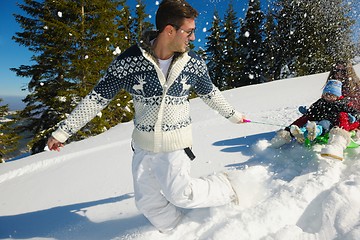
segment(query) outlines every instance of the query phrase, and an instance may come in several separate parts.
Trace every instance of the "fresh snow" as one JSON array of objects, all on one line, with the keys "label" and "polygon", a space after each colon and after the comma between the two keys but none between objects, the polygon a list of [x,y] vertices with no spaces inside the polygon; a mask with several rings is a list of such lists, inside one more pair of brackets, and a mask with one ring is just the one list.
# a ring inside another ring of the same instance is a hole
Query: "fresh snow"
[{"label": "fresh snow", "polygon": [[[269,141],[277,130],[290,123],[300,115],[297,109],[301,105],[309,105],[319,98],[328,73],[319,74],[244,87],[223,92],[228,101],[254,122],[243,124],[232,124],[208,107],[199,99],[191,100],[194,144],[193,149],[197,157],[192,163],[192,176],[197,177],[228,169],[237,169],[242,176],[243,197],[239,206],[229,205],[210,208],[187,210],[185,218],[172,233],[164,234],[157,231],[135,207],[131,173],[131,162],[132,154],[130,146],[132,126],[132,122],[121,124],[95,137],[66,145],[60,152],[45,152],[5,163],[0,165],[0,239],[12,239],[129,240],[248,240],[297,240],[327,239],[348,240],[360,239],[360,175],[359,148],[346,150],[345,161],[326,160],[319,155],[320,145],[307,148],[294,142],[280,149],[269,148]],[[360,64],[355,69],[360,77]]]}]

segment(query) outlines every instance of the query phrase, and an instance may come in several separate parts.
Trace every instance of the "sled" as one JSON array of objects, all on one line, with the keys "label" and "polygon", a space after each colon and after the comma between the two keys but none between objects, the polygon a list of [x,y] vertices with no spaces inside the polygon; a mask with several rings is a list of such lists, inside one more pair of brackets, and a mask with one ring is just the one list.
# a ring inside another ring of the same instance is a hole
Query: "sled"
[{"label": "sled", "polygon": [[[310,147],[315,144],[317,143],[320,144],[327,144],[328,142],[329,137],[329,133],[327,133],[321,136],[316,137],[314,141],[311,141],[307,138],[306,138],[304,143],[306,147]],[[352,137],[351,140],[347,148],[356,148],[360,146],[360,145],[357,141],[356,143]],[[351,137],[355,136],[355,131],[351,131]]]}]

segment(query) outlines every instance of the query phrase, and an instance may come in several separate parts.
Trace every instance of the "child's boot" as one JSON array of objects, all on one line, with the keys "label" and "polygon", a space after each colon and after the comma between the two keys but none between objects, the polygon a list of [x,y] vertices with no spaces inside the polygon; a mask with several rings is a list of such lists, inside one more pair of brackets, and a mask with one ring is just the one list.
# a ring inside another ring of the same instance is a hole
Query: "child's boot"
[{"label": "child's boot", "polygon": [[270,142],[271,144],[270,146],[274,148],[279,148],[285,144],[290,143],[292,139],[290,132],[283,129],[277,132],[274,138],[272,138]]},{"label": "child's boot", "polygon": [[343,160],[344,156],[344,151],[350,142],[351,140],[350,133],[343,129],[337,127],[330,129],[329,136],[329,141],[327,145],[321,150],[321,156],[328,158],[333,158],[339,160]]},{"label": "child's boot", "polygon": [[307,132],[307,137],[310,141],[314,141],[316,137],[321,135],[323,131],[323,130],[322,126],[318,125],[314,122],[310,121],[309,120],[306,126]]},{"label": "child's boot", "polygon": [[298,143],[303,144],[305,140],[304,133],[304,131],[297,126],[295,125],[291,125],[290,127],[290,131],[291,133],[294,137]]}]

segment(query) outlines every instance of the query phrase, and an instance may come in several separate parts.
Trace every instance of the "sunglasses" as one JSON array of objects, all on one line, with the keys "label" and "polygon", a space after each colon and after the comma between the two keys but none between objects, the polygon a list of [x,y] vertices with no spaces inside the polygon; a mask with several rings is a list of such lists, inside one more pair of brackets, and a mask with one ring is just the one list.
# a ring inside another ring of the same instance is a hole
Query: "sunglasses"
[{"label": "sunglasses", "polygon": [[176,25],[171,25],[177,30],[181,30],[182,33],[186,33],[187,35],[187,37],[189,37],[193,34],[195,34],[195,29],[187,30],[185,30],[180,27]]}]

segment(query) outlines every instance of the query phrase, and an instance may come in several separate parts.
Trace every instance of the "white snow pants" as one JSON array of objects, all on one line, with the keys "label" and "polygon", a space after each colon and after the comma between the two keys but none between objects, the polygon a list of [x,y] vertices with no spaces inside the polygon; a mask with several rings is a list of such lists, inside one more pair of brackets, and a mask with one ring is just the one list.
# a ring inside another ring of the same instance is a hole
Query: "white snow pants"
[{"label": "white snow pants", "polygon": [[134,153],[132,166],[135,198],[135,202],[137,207],[152,224],[160,231],[165,232],[175,228],[181,219],[183,214],[181,208],[199,208],[224,205],[234,200],[235,194],[227,178],[223,173],[206,177],[198,178],[192,178],[190,175],[190,160],[183,149],[171,152],[157,153],[147,151],[134,146]]}]

